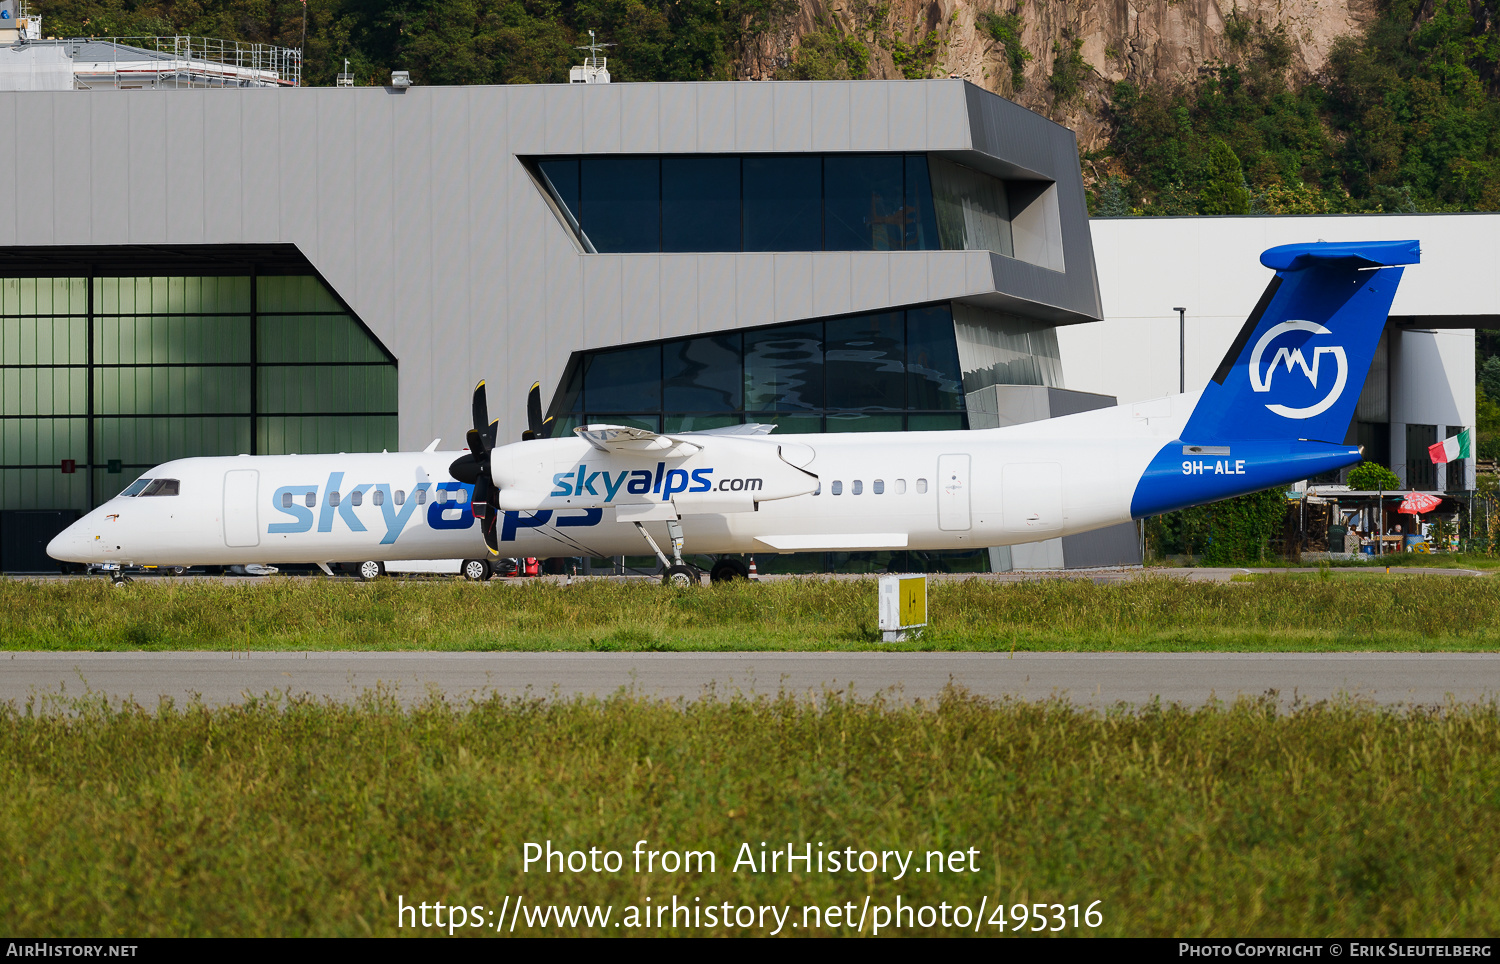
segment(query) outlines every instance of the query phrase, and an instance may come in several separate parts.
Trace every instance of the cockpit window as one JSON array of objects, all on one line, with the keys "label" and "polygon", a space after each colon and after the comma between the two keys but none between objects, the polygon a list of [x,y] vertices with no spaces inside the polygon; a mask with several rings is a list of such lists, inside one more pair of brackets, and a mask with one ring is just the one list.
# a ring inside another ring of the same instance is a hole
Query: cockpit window
[{"label": "cockpit window", "polygon": [[152,480],[148,478],[142,478],[138,479],[120,493],[118,497],[133,497],[138,495],[149,485]]},{"label": "cockpit window", "polygon": [[140,494],[141,497],[156,496],[177,496],[179,492],[179,480],[173,479],[155,479],[150,482]]}]

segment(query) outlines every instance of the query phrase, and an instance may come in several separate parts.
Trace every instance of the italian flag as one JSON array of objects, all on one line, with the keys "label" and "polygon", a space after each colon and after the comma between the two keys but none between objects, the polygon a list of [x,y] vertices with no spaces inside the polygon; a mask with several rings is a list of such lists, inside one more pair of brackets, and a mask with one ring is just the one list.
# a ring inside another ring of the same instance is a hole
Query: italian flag
[{"label": "italian flag", "polygon": [[1433,462],[1439,464],[1446,463],[1459,459],[1465,459],[1471,457],[1471,429],[1466,429],[1457,435],[1429,447],[1429,453]]}]

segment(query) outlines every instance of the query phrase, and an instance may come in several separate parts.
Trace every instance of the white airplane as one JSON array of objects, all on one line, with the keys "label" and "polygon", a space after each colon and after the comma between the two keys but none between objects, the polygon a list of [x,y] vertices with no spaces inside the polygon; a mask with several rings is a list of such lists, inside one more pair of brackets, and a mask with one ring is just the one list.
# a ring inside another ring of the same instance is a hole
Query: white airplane
[{"label": "white airplane", "polygon": [[[584,425],[570,438],[551,438],[533,385],[523,441],[497,446],[482,380],[475,391],[468,451],[370,454],[192,458],[162,464],[64,531],[47,548],[52,558],[72,562],[164,565],[315,563],[355,560],[377,573],[383,560],[637,555],[648,549],[661,560],[667,583],[696,583],[699,573],[683,561],[683,552],[720,555],[829,550],[943,550],[1011,545],[1073,534],[1292,482],[1356,463],[1361,451],[1343,442],[1403,269],[1420,261],[1417,241],[1289,244],[1265,251],[1260,261],[1276,273],[1204,391],[991,430],[776,436],[764,425],[666,434],[610,425]],[[724,557],[712,569],[715,580],[744,573],[743,562]]]}]

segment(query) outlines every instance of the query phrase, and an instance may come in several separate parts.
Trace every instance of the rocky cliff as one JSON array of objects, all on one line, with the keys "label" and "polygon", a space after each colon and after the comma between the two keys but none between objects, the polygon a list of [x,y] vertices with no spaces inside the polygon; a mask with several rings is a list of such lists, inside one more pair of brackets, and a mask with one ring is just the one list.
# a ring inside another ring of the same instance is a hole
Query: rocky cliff
[{"label": "rocky cliff", "polygon": [[1191,79],[1207,64],[1237,61],[1249,41],[1261,32],[1279,32],[1285,37],[1292,79],[1312,77],[1323,68],[1334,40],[1357,32],[1376,12],[1373,0],[934,0],[794,0],[771,29],[749,39],[738,67],[742,79],[785,77],[959,77],[1061,121],[1077,131],[1082,151],[1097,149],[1108,139],[1103,114],[1114,82],[1174,84]]}]

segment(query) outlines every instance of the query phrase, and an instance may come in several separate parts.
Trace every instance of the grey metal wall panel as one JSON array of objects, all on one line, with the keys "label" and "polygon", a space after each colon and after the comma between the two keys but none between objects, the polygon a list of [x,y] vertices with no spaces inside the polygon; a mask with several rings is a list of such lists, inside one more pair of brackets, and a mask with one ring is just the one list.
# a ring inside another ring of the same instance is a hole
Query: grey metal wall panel
[{"label": "grey metal wall panel", "polygon": [[[539,223],[527,218],[528,206],[537,196],[536,187],[515,164],[506,179],[507,217],[500,224],[505,246],[504,271],[517,282],[507,290],[504,306],[509,320],[505,327],[506,349],[500,357],[485,360],[485,370],[494,370],[494,380],[515,387],[552,376],[553,382],[544,384],[549,392],[565,359],[560,348],[556,355],[548,355],[548,340],[564,333],[549,333],[547,273],[548,247],[545,231],[539,231]],[[541,100],[539,89],[512,93],[509,104],[510,130],[514,142],[522,139],[518,126],[531,127],[533,135],[541,130],[541,118],[535,110],[526,109]],[[520,428],[522,419],[503,416],[502,426],[513,432]],[[543,211],[554,224],[550,211]],[[492,417],[502,417],[497,411]]]},{"label": "grey metal wall panel", "polygon": [[430,197],[427,190],[431,183],[430,112],[421,101],[421,91],[395,94],[380,93],[392,103],[395,151],[391,230],[399,240],[392,271],[399,271],[391,318],[366,321],[396,354],[400,362],[399,397],[403,419],[401,438],[404,447],[427,443],[433,436],[449,434],[439,427],[443,422],[434,420],[434,412],[445,415],[444,406],[450,402],[444,389],[454,379],[451,371],[439,375],[440,366],[435,366],[431,342],[433,279]]},{"label": "grey metal wall panel", "polygon": [[314,102],[317,114],[316,149],[318,160],[316,176],[307,178],[315,183],[317,263],[329,279],[339,278],[339,290],[357,292],[359,276],[357,267],[356,210],[357,169],[360,147],[356,140],[356,113],[351,102],[341,95],[349,91],[324,88]]},{"label": "grey metal wall panel", "polygon": [[471,313],[470,294],[471,279],[472,215],[469,157],[470,119],[468,109],[470,89],[463,88],[460,96],[436,98],[431,108],[430,137],[426,148],[432,159],[429,187],[433,284],[431,309],[435,371],[465,371],[464,384],[476,381],[479,373],[471,367],[478,363],[469,350],[468,330],[478,319]]},{"label": "grey metal wall panel", "polygon": [[131,101],[137,94],[120,91],[102,91],[97,98],[90,94],[92,111],[89,196],[92,207],[90,240],[97,244],[123,244],[129,242],[131,170],[128,163],[122,164],[119,156],[123,148],[128,151]]},{"label": "grey metal wall panel", "polygon": [[789,254],[775,256],[775,316],[778,321],[805,318],[814,315],[812,284],[812,257],[808,255]]},{"label": "grey metal wall panel", "polygon": [[735,151],[735,108],[734,83],[720,82],[693,85],[697,91],[697,122],[698,134],[697,151],[704,153],[725,153]]},{"label": "grey metal wall panel", "polygon": [[884,253],[866,253],[855,253],[851,258],[850,282],[851,292],[851,310],[875,309],[899,303],[891,299],[890,268],[890,256]]},{"label": "grey metal wall panel", "polygon": [[888,255],[890,262],[890,293],[895,303],[907,304],[925,301],[930,297],[928,282],[928,258],[924,252],[894,252]]},{"label": "grey metal wall panel", "polygon": [[511,323],[505,231],[490,227],[503,224],[509,216],[507,180],[512,177],[529,179],[510,154],[507,126],[508,109],[506,88],[476,87],[469,90],[468,186],[469,250],[469,298],[466,349],[473,360],[469,374],[475,378],[493,370],[507,348],[506,332]]},{"label": "grey metal wall panel", "polygon": [[19,100],[15,127],[11,131],[26,131],[38,146],[45,143],[47,150],[20,150],[16,164],[18,211],[17,223],[18,235],[24,242],[34,237],[38,240],[32,243],[50,244],[56,241],[54,200],[55,196],[54,163],[55,124],[51,102],[38,98],[24,98]]},{"label": "grey metal wall panel", "polygon": [[690,84],[667,84],[658,86],[661,120],[659,141],[663,153],[693,153],[698,150],[695,121],[697,114],[697,86]]},{"label": "grey metal wall panel", "polygon": [[935,299],[940,293],[977,290],[967,275],[966,267],[969,259],[967,252],[924,252],[929,290]]},{"label": "grey metal wall panel", "polygon": [[779,152],[805,152],[813,149],[812,118],[812,85],[807,83],[788,83],[779,82],[766,85],[771,88],[773,100],[773,134],[771,150]]},{"label": "grey metal wall panel", "polygon": [[91,136],[90,114],[91,104],[87,98],[52,99],[55,136],[54,158],[55,240],[61,244],[85,244],[91,242],[90,178]]},{"label": "grey metal wall panel", "polygon": [[[317,256],[320,222],[319,198],[321,169],[319,162],[318,109],[319,94],[326,94],[330,91],[313,89],[306,97],[280,99],[280,155],[276,162],[283,167],[277,198],[280,206],[281,237],[298,244],[303,251]],[[328,175],[333,176],[335,172],[329,169]]]},{"label": "grey metal wall panel", "polygon": [[583,113],[582,148],[585,153],[620,153],[623,148],[623,102],[625,85],[599,85],[583,85],[582,95]]},{"label": "grey metal wall panel", "polygon": [[883,152],[891,149],[889,122],[891,82],[871,81],[850,84],[849,124],[851,150]]},{"label": "grey metal wall panel", "polygon": [[736,283],[735,317],[739,326],[745,327],[769,324],[776,320],[775,282],[776,268],[774,254],[744,254],[737,260]]},{"label": "grey metal wall panel", "polygon": [[[587,347],[606,347],[621,343],[623,339],[622,308],[622,261],[630,257],[622,255],[605,255],[582,260],[583,288],[582,316],[584,320],[584,342]],[[656,337],[654,331],[646,337]]]},{"label": "grey metal wall panel", "polygon": [[888,104],[887,119],[888,142],[895,150],[926,150],[931,143],[928,138],[926,121],[927,105],[924,83],[916,81],[891,81],[886,84]]},{"label": "grey metal wall panel", "polygon": [[[19,138],[14,137],[0,138],[0,199],[0,243],[15,244],[17,239],[18,203],[22,195],[22,181],[18,167]],[[14,96],[0,96],[0,129],[11,131],[18,130],[18,99]],[[30,149],[26,152],[39,157],[41,151]]]},{"label": "grey metal wall panel", "polygon": [[848,152],[851,148],[851,82],[825,82],[810,86],[811,102],[812,150],[824,152]]},{"label": "grey metal wall panel", "polygon": [[[281,152],[281,119],[276,91],[246,90],[228,93],[239,100],[242,125],[239,161],[243,174],[240,193],[242,241],[270,243],[287,240],[281,231],[281,180],[285,159]],[[295,136],[296,132],[289,131],[288,136]]]},{"label": "grey metal wall panel", "polygon": [[698,303],[693,328],[695,332],[718,330],[735,326],[736,304],[735,294],[736,284],[736,266],[739,256],[732,254],[708,254],[698,256]]},{"label": "grey metal wall panel", "polygon": [[206,91],[193,94],[203,112],[204,200],[204,240],[210,242],[242,238],[241,193],[244,175],[241,145],[241,98],[233,95],[214,100],[205,99],[226,91]]},{"label": "grey metal wall panel", "polygon": [[130,116],[128,150],[129,179],[130,239],[134,244],[166,241],[166,102],[162,97],[137,95],[127,102]]},{"label": "grey metal wall panel", "polygon": [[812,275],[813,311],[814,315],[829,315],[845,313],[851,310],[854,301],[851,289],[851,260],[855,258],[862,260],[880,259],[883,255],[863,252],[857,254],[846,252],[829,252],[811,255]]},{"label": "grey metal wall panel", "polygon": [[658,259],[634,257],[621,259],[622,332],[625,341],[629,342],[655,339],[661,329],[661,302],[662,296],[661,263]]},{"label": "grey metal wall panel", "polygon": [[952,254],[962,258],[964,266],[964,290],[971,292],[993,290],[995,282],[991,253],[987,252],[966,251],[959,255],[955,252]]},{"label": "grey metal wall panel", "polygon": [[657,153],[660,149],[660,127],[659,98],[660,86],[653,84],[623,84],[618,88],[622,91],[621,112],[622,139],[621,150],[627,153]]},{"label": "grey metal wall panel", "polygon": [[759,83],[741,83],[732,84],[735,100],[736,150],[744,152],[765,151],[773,144],[773,119],[774,115],[772,85]]},{"label": "grey metal wall panel", "polygon": [[204,239],[205,192],[206,188],[204,105],[200,96],[163,98],[166,112],[165,151],[166,162],[165,181],[167,186],[165,220],[166,240],[173,243],[201,243]]},{"label": "grey metal wall panel", "polygon": [[394,318],[394,290],[398,274],[391,269],[395,261],[397,239],[392,218],[394,195],[394,157],[398,147],[394,139],[391,98],[360,98],[347,104],[354,116],[355,140],[349,175],[354,188],[354,237],[356,288],[341,293],[362,318],[381,326],[380,336],[385,344],[394,350],[392,325],[382,323]]},{"label": "grey metal wall panel", "polygon": [[544,149],[547,154],[572,154],[581,152],[583,145],[582,121],[583,117],[583,99],[581,95],[587,85],[578,85],[580,89],[575,90],[572,85],[554,86],[541,86],[544,101],[545,141]]},{"label": "grey metal wall panel", "polygon": [[[974,146],[970,127],[969,106],[965,99],[965,91],[971,86],[959,80],[926,82],[922,86],[926,96],[925,112],[927,143],[936,149],[960,149]],[[947,148],[951,144],[955,148]]]},{"label": "grey metal wall panel", "polygon": [[660,258],[661,300],[659,327],[656,337],[675,337],[697,332],[698,282],[698,256],[690,254],[665,255]]}]

